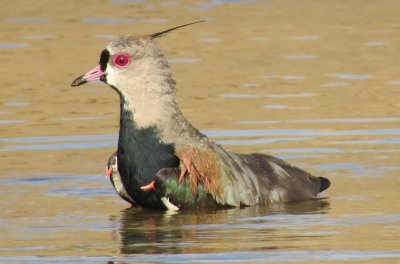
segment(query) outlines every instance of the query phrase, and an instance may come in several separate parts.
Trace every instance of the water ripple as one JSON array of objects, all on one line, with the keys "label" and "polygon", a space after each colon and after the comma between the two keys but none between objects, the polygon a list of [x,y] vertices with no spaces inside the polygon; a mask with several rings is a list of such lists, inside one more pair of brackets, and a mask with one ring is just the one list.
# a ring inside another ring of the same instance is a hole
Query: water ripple
[{"label": "water ripple", "polygon": [[373,75],[364,75],[360,74],[342,73],[337,73],[333,74],[329,74],[329,76],[335,77],[341,79],[348,79],[357,80],[366,79],[370,79],[374,77]]},{"label": "water ripple", "polygon": [[381,41],[370,41],[372,42],[367,42],[366,45],[369,46],[374,47],[378,47],[385,46],[386,44],[385,42]]},{"label": "water ripple", "polygon": [[0,43],[0,48],[21,48],[30,46],[30,44],[28,43]]},{"label": "water ripple", "polygon": [[116,134],[103,134],[99,135],[89,135],[67,136],[47,136],[27,137],[5,138],[0,138],[0,142],[9,142],[30,143],[41,142],[46,143],[44,142],[66,141],[89,141],[110,140],[117,140],[117,137],[118,138]]},{"label": "water ripple", "polygon": [[94,36],[97,38],[104,39],[112,39],[110,40],[118,39],[118,36],[110,34],[99,34]]},{"label": "water ripple", "polygon": [[277,143],[281,142],[298,141],[303,141],[310,140],[313,138],[305,137],[287,138],[289,137],[285,138],[280,138],[260,139],[256,139],[238,140],[234,140],[236,139],[230,140],[217,140],[215,141],[219,144],[226,145],[249,145],[268,144]]},{"label": "water ripple", "polygon": [[11,23],[43,23],[48,22],[51,20],[48,18],[34,18],[23,17],[19,18],[9,18],[3,19],[4,22]]},{"label": "water ripple", "polygon": [[306,60],[318,58],[317,57],[316,55],[304,54],[302,55],[288,55],[287,54],[286,59],[293,60]]},{"label": "water ripple", "polygon": [[366,140],[355,140],[337,141],[332,142],[330,143],[337,144],[352,144],[356,145],[363,144],[361,145],[372,144],[380,144],[378,145],[387,144],[391,144],[389,145],[396,144],[400,144],[400,138],[386,138],[382,139]]},{"label": "water ripple", "polygon": [[104,24],[117,24],[126,23],[130,23],[134,21],[134,19],[122,18],[105,18],[97,17],[93,17],[91,18],[83,18],[81,21],[85,23]]},{"label": "water ripple", "polygon": [[334,123],[374,123],[391,122],[395,122],[400,121],[400,117],[378,117],[374,118],[339,118],[317,119],[312,119],[284,120],[271,120],[243,121],[239,121],[235,123],[239,124],[259,124],[280,123]]},{"label": "water ripple", "polygon": [[289,37],[290,40],[294,40],[307,41],[316,40],[320,38],[319,36],[311,35],[305,35],[301,36],[293,36]]},{"label": "water ripple", "polygon": [[23,123],[27,122],[27,120],[0,120],[0,125],[14,124]]},{"label": "water ripple", "polygon": [[222,42],[222,39],[218,38],[201,38],[200,40],[201,42],[210,43],[217,43]]},{"label": "water ripple", "polygon": [[197,63],[201,61],[200,59],[196,58],[167,58],[168,62],[173,63]]},{"label": "water ripple", "polygon": [[[308,140],[319,137],[354,136],[377,135],[400,135],[400,128],[385,128],[383,129],[362,129],[350,130],[322,131],[314,129],[276,129],[254,130],[214,130],[202,131],[208,136],[212,138],[221,138],[217,142],[223,144],[241,145],[256,144],[267,144],[286,141],[301,140]],[[50,136],[30,137],[0,138],[0,142],[13,143],[44,143],[42,144],[19,144],[0,146],[0,151],[35,150],[57,150],[78,149],[95,148],[116,147],[118,135],[114,134],[106,134],[102,135],[90,135],[68,136]],[[379,143],[387,144],[399,142],[397,138],[391,139],[377,140],[373,143]],[[241,137],[266,137],[264,136],[275,137],[266,139],[237,139]],[[233,137],[236,139],[223,139],[229,137]]]},{"label": "water ripple", "polygon": [[4,104],[4,105],[12,107],[27,106],[32,104],[29,102],[8,102]]},{"label": "water ripple", "polygon": [[[311,97],[315,95],[314,93],[289,93],[273,94],[259,95],[253,94],[233,93],[229,93],[227,94],[221,94],[220,96],[228,98],[286,98]],[[243,85],[243,87],[258,87],[258,86],[253,84],[251,85]]]},{"label": "water ripple", "polygon": [[55,37],[51,35],[26,35],[28,36],[24,36],[21,38],[26,39],[52,39]]},{"label": "water ripple", "polygon": [[205,131],[206,134],[211,137],[222,137],[226,136],[230,137],[251,136],[280,136],[284,135],[289,136],[310,136],[314,137],[319,136],[341,136],[364,135],[396,135],[400,134],[400,128],[384,128],[382,129],[365,129],[347,130],[327,131],[323,131],[312,129],[280,129],[258,130],[213,130]]},{"label": "water ripple", "polygon": [[335,87],[346,86],[350,83],[342,82],[328,82],[321,85],[324,87]]},{"label": "water ripple", "polygon": [[1,151],[18,151],[25,150],[23,151],[30,150],[62,150],[79,149],[98,148],[115,147],[117,146],[117,142],[81,142],[77,143],[61,143],[57,144],[35,145],[13,145],[1,147],[0,148]]},{"label": "water ripple", "polygon": [[290,75],[282,75],[284,76],[276,75],[270,75],[261,77],[267,80],[286,80],[284,81],[293,80],[302,80],[306,77],[302,76]]},{"label": "water ripple", "polygon": [[348,261],[396,259],[400,259],[400,251],[379,251],[357,250],[295,250],[291,251],[285,250],[281,251],[268,251],[264,252],[250,251],[238,251],[219,253],[204,253],[198,254],[194,253],[172,254],[140,254],[137,256],[115,257],[94,257],[82,256],[78,257],[74,256],[14,256],[8,257],[4,256],[0,256],[0,263],[28,263],[32,264],[47,263],[118,263],[122,262],[131,263],[136,263],[140,262],[145,263],[233,263],[253,262],[262,263],[290,262],[329,261]]},{"label": "water ripple", "polygon": [[223,4],[226,3],[244,3],[251,2],[251,0],[210,0],[206,2],[201,2],[197,3],[195,7],[189,8],[190,11],[205,11],[207,10]]},{"label": "water ripple", "polygon": [[289,148],[287,149],[272,149],[264,150],[264,152],[281,153],[300,153],[304,154],[309,153],[315,154],[332,153],[338,154],[343,153],[395,153],[400,152],[400,149],[373,149],[351,150],[346,149],[330,148]]}]

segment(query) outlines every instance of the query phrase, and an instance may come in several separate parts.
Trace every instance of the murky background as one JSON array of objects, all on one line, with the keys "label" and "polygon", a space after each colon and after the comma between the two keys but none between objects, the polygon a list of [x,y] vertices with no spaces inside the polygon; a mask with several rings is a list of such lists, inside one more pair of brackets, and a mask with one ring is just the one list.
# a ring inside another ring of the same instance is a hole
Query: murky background
[{"label": "murky background", "polygon": [[[313,1],[309,0],[235,1],[159,1],[131,0],[79,1],[75,0],[1,1],[0,18],[0,132],[0,263],[7,263],[199,263],[303,262],[308,263],[400,263],[400,257],[400,15],[400,4],[395,0]],[[119,100],[117,94],[104,84],[91,84],[76,88],[70,88],[71,81],[97,64],[102,47],[119,36],[150,33],[202,19],[208,22],[178,30],[158,40],[174,69],[178,85],[178,98],[184,114],[200,129],[232,151],[269,153],[283,158],[315,174],[328,177],[333,184],[324,195],[325,199],[294,204],[216,211],[191,211],[174,214],[131,208],[116,195],[104,173],[107,159],[115,150],[118,130]]]}]

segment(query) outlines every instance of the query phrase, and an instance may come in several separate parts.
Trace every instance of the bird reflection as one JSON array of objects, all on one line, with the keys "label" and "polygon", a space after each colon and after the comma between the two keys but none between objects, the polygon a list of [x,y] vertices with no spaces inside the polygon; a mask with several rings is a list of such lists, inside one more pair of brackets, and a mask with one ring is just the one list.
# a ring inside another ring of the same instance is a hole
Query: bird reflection
[{"label": "bird reflection", "polygon": [[121,245],[120,252],[124,254],[133,254],[137,253],[148,254],[171,253],[177,253],[181,252],[181,246],[176,246],[176,242],[181,241],[184,237],[183,230],[178,227],[183,223],[173,222],[178,219],[172,218],[175,213],[168,211],[154,211],[136,207],[132,207],[122,211],[121,222],[121,227],[119,231],[120,241]]},{"label": "bird reflection", "polygon": [[[237,244],[230,240],[227,243],[227,236],[240,236],[244,243],[240,245],[246,250],[245,242],[257,239],[255,233],[259,238],[261,231],[270,240],[271,248],[275,248],[274,237],[281,231],[272,224],[271,215],[283,215],[280,224],[280,229],[286,225],[289,227],[296,215],[310,215],[317,214],[322,215],[328,213],[330,209],[330,202],[325,199],[318,199],[297,203],[281,204],[268,207],[258,206],[216,210],[193,210],[177,212],[163,211],[155,211],[137,207],[133,207],[123,210],[119,219],[120,225],[118,232],[120,243],[120,254],[166,254],[189,253],[219,252],[224,245],[224,250],[237,250]],[[255,218],[261,218],[265,226],[252,229],[251,225]],[[285,215],[292,215],[286,224]],[[249,229],[243,233],[243,228]],[[220,250],[214,246],[219,245]],[[247,223],[246,227],[240,226]]]}]

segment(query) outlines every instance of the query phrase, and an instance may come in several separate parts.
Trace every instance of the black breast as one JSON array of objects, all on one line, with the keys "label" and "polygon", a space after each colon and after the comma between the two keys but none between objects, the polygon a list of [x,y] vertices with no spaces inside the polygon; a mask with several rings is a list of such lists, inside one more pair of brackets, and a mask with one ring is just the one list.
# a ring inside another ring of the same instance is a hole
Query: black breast
[{"label": "black breast", "polygon": [[179,167],[179,160],[175,155],[173,144],[165,144],[160,141],[160,138],[156,127],[151,127],[143,129],[136,128],[131,113],[126,111],[122,110],[121,115],[118,148],[118,166],[122,181],[128,193],[136,202],[145,207],[154,208],[164,208],[160,201],[159,194],[153,191],[142,191],[140,187],[148,184],[153,181],[157,172],[162,168]]}]

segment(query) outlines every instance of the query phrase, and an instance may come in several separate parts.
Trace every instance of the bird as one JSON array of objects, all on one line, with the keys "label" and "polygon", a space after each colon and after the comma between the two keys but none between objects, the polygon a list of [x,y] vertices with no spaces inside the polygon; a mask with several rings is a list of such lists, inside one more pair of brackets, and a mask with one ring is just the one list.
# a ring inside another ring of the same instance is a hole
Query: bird
[{"label": "bird", "polygon": [[[121,177],[118,170],[118,162],[117,153],[113,153],[109,158],[107,165],[107,171],[105,176],[109,178],[115,190],[120,197],[127,202],[135,206],[135,202],[127,192],[122,184]],[[178,211],[179,207],[170,202],[170,198],[166,196],[161,196],[161,200],[167,210]],[[142,191],[143,190],[155,189],[154,180],[152,183],[146,186],[141,187]],[[157,185],[161,187],[156,190],[160,192],[163,182],[158,181]]]},{"label": "bird", "polygon": [[105,176],[109,178],[115,190],[120,197],[127,202],[131,204],[136,204],[135,202],[127,192],[121,180],[121,177],[119,173],[118,168],[117,153],[113,153],[109,158],[107,165],[107,171],[105,175]]},{"label": "bird", "polygon": [[[78,86],[88,82],[101,81],[109,85],[120,97],[120,122],[117,155],[118,168],[123,186],[136,203],[143,207],[158,209],[167,209],[161,198],[167,197],[178,209],[208,207],[239,207],[300,201],[319,198],[318,194],[331,186],[328,178],[315,176],[281,159],[265,154],[256,153],[244,154],[231,152],[213,141],[191,124],[183,114],[177,102],[176,83],[171,67],[157,40],[170,32],[202,21],[198,21],[150,34],[129,36],[110,43],[101,52],[99,64],[91,70],[75,79],[70,86]],[[153,182],[155,188],[144,188]]]}]

